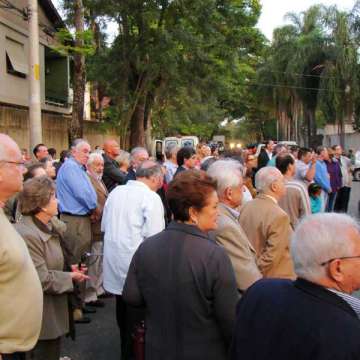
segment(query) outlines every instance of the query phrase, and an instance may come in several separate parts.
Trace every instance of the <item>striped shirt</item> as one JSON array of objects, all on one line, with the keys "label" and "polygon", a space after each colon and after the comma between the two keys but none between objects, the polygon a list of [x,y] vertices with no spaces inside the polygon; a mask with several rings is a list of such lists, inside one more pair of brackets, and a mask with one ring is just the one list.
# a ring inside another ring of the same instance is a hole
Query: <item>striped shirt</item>
[{"label": "striped shirt", "polygon": [[337,290],[328,288],[328,290],[334,293],[343,299],[354,311],[360,320],[360,300],[348,294],[338,291]]}]

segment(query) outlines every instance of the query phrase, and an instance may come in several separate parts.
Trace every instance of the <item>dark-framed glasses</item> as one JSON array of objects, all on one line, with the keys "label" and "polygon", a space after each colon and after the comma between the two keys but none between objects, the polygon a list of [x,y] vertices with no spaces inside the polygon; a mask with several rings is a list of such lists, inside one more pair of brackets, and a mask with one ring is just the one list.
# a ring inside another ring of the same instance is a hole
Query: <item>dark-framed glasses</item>
[{"label": "dark-framed glasses", "polygon": [[321,263],[320,265],[323,266],[337,259],[341,260],[346,259],[355,259],[360,258],[360,254],[359,256],[353,256],[341,257],[333,258]]}]

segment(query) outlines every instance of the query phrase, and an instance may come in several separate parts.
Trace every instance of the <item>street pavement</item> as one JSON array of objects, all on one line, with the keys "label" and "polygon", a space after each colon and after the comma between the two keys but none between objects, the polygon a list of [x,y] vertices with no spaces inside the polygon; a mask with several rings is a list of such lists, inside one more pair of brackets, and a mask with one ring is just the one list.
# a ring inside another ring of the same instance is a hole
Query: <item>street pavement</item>
[{"label": "street pavement", "polygon": [[[120,360],[120,340],[119,331],[116,323],[115,310],[115,298],[108,298],[104,300],[106,304],[105,308],[98,309],[96,314],[89,315],[93,322],[89,324],[76,325],[77,337],[75,342],[68,338],[64,340],[62,349],[62,356],[68,356],[73,360]],[[360,182],[354,182],[352,189],[349,207],[349,213],[359,220],[358,203],[360,199]],[[357,292],[355,295],[360,298],[360,292]]]}]

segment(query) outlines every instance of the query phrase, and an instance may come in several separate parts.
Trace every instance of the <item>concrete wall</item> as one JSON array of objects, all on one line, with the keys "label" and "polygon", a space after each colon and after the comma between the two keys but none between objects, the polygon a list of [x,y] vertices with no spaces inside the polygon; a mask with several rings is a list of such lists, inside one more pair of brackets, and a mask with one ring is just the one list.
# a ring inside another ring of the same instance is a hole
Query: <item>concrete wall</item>
[{"label": "concrete wall", "polygon": [[[357,133],[347,134],[345,136],[345,149],[347,150],[351,149],[355,151],[360,150],[360,133],[355,132]],[[340,144],[340,136],[338,135],[324,135],[323,145],[329,147],[335,145]]]},{"label": "concrete wall", "polygon": [[[17,142],[21,148],[29,148],[29,118],[28,109],[8,106],[9,105],[0,105],[0,133],[5,133],[12,137]],[[56,148],[58,155],[60,151],[69,147],[67,131],[68,127],[69,116],[53,113],[43,112],[42,117],[43,137],[43,141],[47,146]],[[88,140],[92,147],[99,145],[101,146],[105,140],[109,138],[119,140],[119,136],[113,131],[104,131],[99,123],[87,121],[84,124],[84,138]]]}]

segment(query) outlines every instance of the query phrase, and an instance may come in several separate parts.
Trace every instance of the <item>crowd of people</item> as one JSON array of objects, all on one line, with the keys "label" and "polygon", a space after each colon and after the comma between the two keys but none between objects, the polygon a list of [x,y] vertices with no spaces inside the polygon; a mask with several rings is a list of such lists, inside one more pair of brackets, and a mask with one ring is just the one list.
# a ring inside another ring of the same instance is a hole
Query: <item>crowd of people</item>
[{"label": "crowd of people", "polygon": [[252,359],[360,359],[359,334],[360,301],[350,294],[360,288],[360,227],[347,213],[351,187],[351,162],[340,146],[312,149],[285,146],[268,140],[258,157],[249,149],[218,153],[217,149],[201,142],[196,148],[171,146],[165,149],[165,157],[152,158],[144,147],[135,147],[129,153],[121,149],[115,140],[108,140],[93,151],[86,140],[78,139],[56,159],[56,151],[41,143],[33,149],[33,160],[8,135],[0,134],[0,339],[0,360],[59,360],[62,354],[61,344],[64,334],[75,335],[76,324],[91,324],[91,314],[106,304],[101,297],[114,296],[116,303],[116,319],[119,328],[122,360],[144,359],[137,335],[141,329],[145,334],[145,360]]}]

